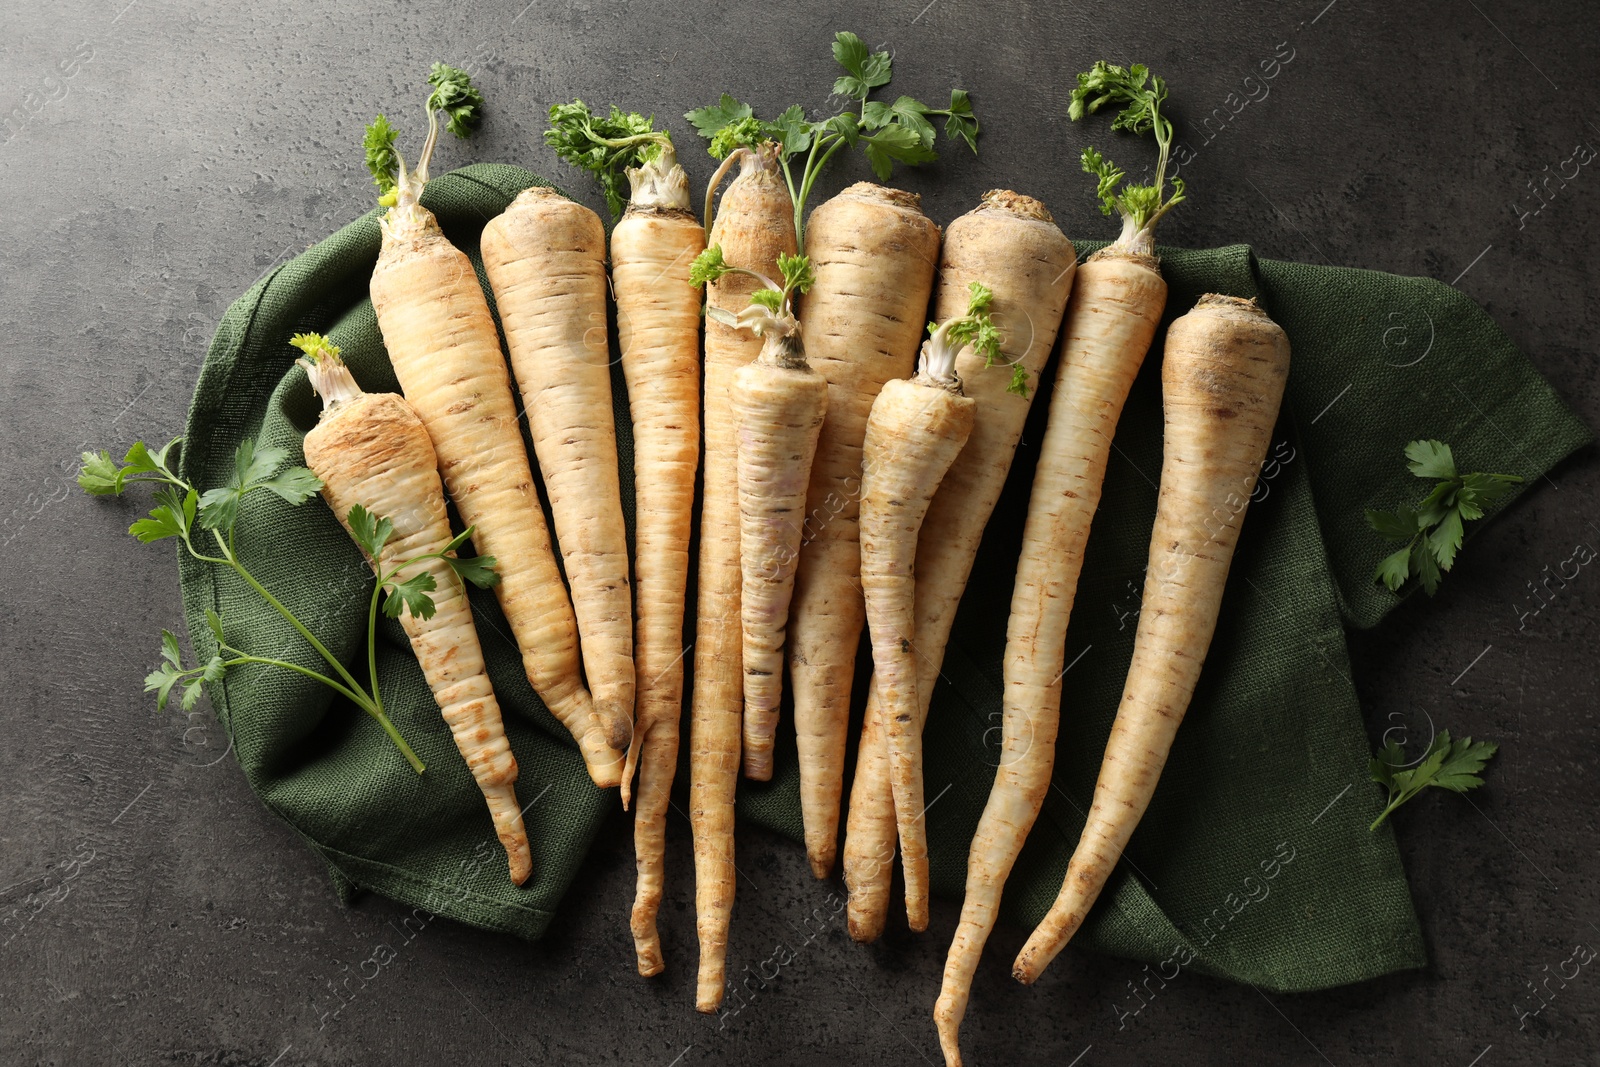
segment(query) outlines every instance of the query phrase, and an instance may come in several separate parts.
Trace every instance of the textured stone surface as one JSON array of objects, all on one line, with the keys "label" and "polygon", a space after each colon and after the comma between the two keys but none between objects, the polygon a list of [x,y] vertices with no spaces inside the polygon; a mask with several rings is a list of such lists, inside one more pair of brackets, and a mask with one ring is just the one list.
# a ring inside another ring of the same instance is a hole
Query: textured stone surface
[{"label": "textured stone surface", "polygon": [[[1251,243],[1263,254],[1451,280],[1484,305],[1592,426],[1600,423],[1593,351],[1597,169],[1589,164],[1539,212],[1527,185],[1600,136],[1590,117],[1600,12],[1573,0],[1547,5],[1288,3],[1070,5],[910,0],[864,16],[850,6],[455,3],[233,5],[101,0],[67,6],[9,4],[0,55],[0,205],[0,455],[12,496],[0,519],[6,610],[0,617],[0,920],[0,1059],[9,1064],[725,1063],[938,1062],[929,1014],[957,906],[938,901],[927,937],[896,930],[870,949],[850,945],[840,919],[723,1029],[692,1012],[694,943],[689,831],[680,815],[670,821],[665,977],[637,979],[626,924],[633,869],[625,819],[589,860],[553,937],[532,946],[438,922],[407,939],[398,908],[377,899],[341,908],[315,858],[251,796],[209,716],[156,715],[140,690],[157,626],[182,622],[171,558],[123,536],[132,506],[86,500],[70,484],[77,451],[177,433],[212,328],[229,301],[267,269],[365,209],[371,193],[357,147],[363,122],[380,109],[413,117],[420,71],[434,58],[470,66],[488,92],[492,114],[475,146],[445,145],[441,167],[472,159],[517,161],[556,178],[562,169],[538,140],[545,105],[574,96],[654,111],[689,145],[681,112],[727,89],[768,111],[826,88],[830,31],[849,27],[903,57],[894,89],[933,99],[955,81],[972,90],[984,125],[982,160],[959,155],[901,179],[942,223],[1000,184],[1042,196],[1072,236],[1107,233],[1075,161],[1086,136],[1063,118],[1071,74],[1098,57],[1147,60],[1172,81],[1190,144],[1193,201],[1163,225],[1171,244]],[[1550,978],[1578,943],[1600,944],[1596,818],[1596,581],[1587,569],[1519,631],[1527,584],[1600,534],[1596,466],[1588,454],[1570,462],[1473,543],[1437,600],[1408,604],[1375,633],[1353,637],[1354,669],[1374,734],[1401,723],[1501,739],[1505,748],[1486,788],[1466,799],[1427,797],[1399,815],[1397,828],[1434,962],[1428,970],[1332,992],[1282,998],[1186,975],[1118,1029],[1134,966],[1068,952],[1035,989],[1018,988],[1006,973],[1025,931],[1001,928],[979,972],[964,1037],[973,1063],[1594,1063],[1600,972]],[[744,830],[730,969],[757,965],[836,889],[812,881],[798,846]],[[1238,109],[1260,60],[1290,52],[1263,97]],[[1519,1032],[1518,1011],[1539,1004],[1525,983],[1548,980],[1547,1006]],[[854,160],[827,176],[823,195],[865,174]],[[1528,430],[1503,425],[1508,453]],[[1213,106],[1212,137],[1192,132]]]}]

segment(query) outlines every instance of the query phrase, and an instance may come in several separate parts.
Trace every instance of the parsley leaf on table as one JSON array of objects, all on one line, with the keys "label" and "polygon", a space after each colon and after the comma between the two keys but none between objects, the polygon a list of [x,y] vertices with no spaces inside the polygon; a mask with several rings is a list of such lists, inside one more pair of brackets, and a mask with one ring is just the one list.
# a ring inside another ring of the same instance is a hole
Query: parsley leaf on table
[{"label": "parsley leaf on table", "polygon": [[1403,750],[1397,742],[1391,741],[1368,763],[1372,780],[1388,789],[1387,805],[1368,830],[1375,830],[1395,810],[1429,786],[1462,793],[1482,785],[1483,781],[1479,774],[1499,748],[1492,742],[1474,742],[1471,736],[1452,741],[1449,731],[1441,731],[1434,739],[1421,761],[1407,769]]},{"label": "parsley leaf on table", "polygon": [[1450,446],[1435,440],[1410,441],[1405,450],[1410,472],[1420,479],[1437,481],[1433,489],[1415,506],[1385,512],[1369,509],[1365,512],[1368,524],[1383,538],[1406,545],[1380,561],[1373,578],[1395,592],[1414,576],[1430,596],[1436,592],[1444,572],[1450,570],[1463,541],[1465,521],[1481,518],[1487,505],[1501,498],[1524,479],[1514,475],[1478,473],[1459,475]]}]

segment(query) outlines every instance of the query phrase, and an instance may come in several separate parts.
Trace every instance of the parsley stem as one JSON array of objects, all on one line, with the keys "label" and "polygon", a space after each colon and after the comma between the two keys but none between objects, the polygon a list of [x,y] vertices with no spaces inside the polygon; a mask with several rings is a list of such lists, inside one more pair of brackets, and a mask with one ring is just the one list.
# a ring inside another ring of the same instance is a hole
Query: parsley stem
[{"label": "parsley stem", "polygon": [[214,529],[213,533],[224,553],[224,561],[238,574],[286,620],[299,632],[352,689],[360,690],[360,685],[337,658],[311,632],[238,561],[231,551],[222,533]]},{"label": "parsley stem", "polygon": [[1375,831],[1387,818],[1390,814],[1400,806],[1408,798],[1403,794],[1399,794],[1394,797],[1383,810],[1377,818],[1369,825],[1369,832]]}]

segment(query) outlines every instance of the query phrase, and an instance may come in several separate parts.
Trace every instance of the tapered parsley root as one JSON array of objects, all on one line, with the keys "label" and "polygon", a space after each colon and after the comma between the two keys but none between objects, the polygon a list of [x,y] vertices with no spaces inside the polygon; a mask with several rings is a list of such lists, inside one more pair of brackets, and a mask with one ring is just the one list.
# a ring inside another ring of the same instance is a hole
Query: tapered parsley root
[{"label": "tapered parsley root", "polygon": [[614,213],[621,210],[624,180],[631,194],[610,238],[610,251],[622,366],[627,382],[633,430],[635,498],[635,652],[636,684],[633,738],[622,782],[623,805],[628,806],[635,769],[638,776],[635,836],[637,887],[631,919],[639,973],[648,977],[665,969],[656,922],[663,894],[666,818],[679,749],[685,651],[682,645],[695,475],[699,460],[700,287],[689,280],[692,262],[704,248],[705,231],[690,209],[687,179],[666,133],[653,131],[651,120],[613,108],[607,116],[592,115],[581,102],[551,107],[552,129],[545,134],[566,160],[596,173]]},{"label": "tapered parsley root", "polygon": [[606,770],[608,780],[620,782],[632,736],[635,684],[629,555],[622,512],[608,342],[604,230],[596,213],[547,187],[532,187],[520,193],[507,209],[484,227],[481,244],[484,267],[493,291],[550,504],[571,593],[594,711],[617,766]]},{"label": "tapered parsley root", "polygon": [[[880,180],[888,179],[895,163],[918,164],[936,159],[934,117],[944,117],[946,137],[960,139],[975,152],[979,127],[966,92],[954,89],[948,109],[935,109],[905,95],[890,104],[868,98],[892,79],[890,53],[872,52],[856,34],[836,33],[832,52],[843,73],[833,83],[833,94],[850,98],[859,107],[810,122],[802,106],[792,105],[771,122],[755,117],[750,107],[724,94],[718,103],[685,116],[711,141],[710,153],[721,158],[736,147],[769,144],[776,153],[793,202],[795,230],[806,253],[827,261],[826,286],[805,302],[800,319],[809,323],[812,308],[820,308],[821,321],[803,328],[805,342],[815,338],[824,345],[817,368],[830,385],[830,403],[839,402],[837,424],[824,423],[819,467],[808,488],[809,501],[795,522],[803,528],[839,484],[856,482],[866,413],[884,380],[908,373],[927,296],[937,228],[921,217],[912,198],[860,184],[839,197],[837,210],[818,209],[823,229],[818,244],[806,236],[805,208],[818,175],[841,149],[860,147]],[[844,726],[854,651],[861,630],[861,595],[854,585],[859,563],[854,524],[859,484],[840,498],[839,510],[849,513],[834,534],[827,557],[805,565],[819,580],[793,612],[805,632],[806,648],[793,650],[796,664],[816,653],[820,665],[799,678],[807,685],[798,717],[809,858],[820,877],[832,867]],[[746,776],[769,779],[782,672],[758,665],[762,703],[745,709],[744,736]],[[873,212],[871,201],[900,213]],[[835,621],[832,600],[842,613]],[[865,240],[872,250],[851,244]]]},{"label": "tapered parsley root", "polygon": [[1163,197],[1172,125],[1159,111],[1167,90],[1158,77],[1146,88],[1147,70],[1137,64],[1127,71],[1101,62],[1080,78],[1070,106],[1073,119],[1110,101],[1127,104],[1113,126],[1134,132],[1153,131],[1160,151],[1153,185],[1118,188],[1122,174],[1091,149],[1084,151],[1084,169],[1097,176],[1103,211],[1121,213],[1124,227],[1119,239],[1081,265],[1063,326],[1065,339],[1031,493],[1013,593],[1004,662],[1002,750],[992,789],[969,852],[966,894],[934,1015],[947,1064],[960,1064],[958,1030],[982,948],[996,918],[1001,890],[1039,812],[1050,783],[1059,723],[1066,635],[1091,524],[1098,505],[1117,421],[1164,310],[1166,290],[1154,256],[1153,226],[1183,196],[1180,182],[1171,200]]},{"label": "tapered parsley root", "polygon": [[[421,420],[401,396],[392,393],[368,394],[361,390],[339,357],[339,349],[317,334],[295,336],[292,342],[306,354],[300,362],[325,405],[320,420],[303,441],[307,465],[323,480],[322,495],[340,521],[367,550],[373,569],[431,593],[431,610],[404,609],[398,617],[453,737],[487,802],[498,837],[506,850],[512,882],[520,884],[531,874],[531,855],[515,790],[517,766],[487,672],[465,589],[452,554],[460,539],[452,535],[433,446]],[[389,528],[374,557],[367,548],[384,524]],[[481,567],[491,562],[481,558],[471,561]],[[380,524],[370,516],[386,516]]]},{"label": "tapered parsley root", "polygon": [[[734,376],[763,348],[763,339],[707,314],[704,348],[704,424],[705,450],[699,554],[697,620],[690,740],[690,814],[696,866],[696,909],[700,954],[696,1003],[701,1012],[716,1012],[724,997],[728,933],[735,887],[733,811],[740,760],[743,696],[740,540],[737,458],[732,400]],[[761,275],[778,275],[777,258],[796,253],[792,205],[773,152],[742,149],[728,155],[741,169],[724,194],[709,235],[722,260]],[[760,282],[749,273],[724,273],[707,284],[707,308],[732,315],[744,311]]]},{"label": "tapered parsley root", "polygon": [[[617,742],[598,720],[582,679],[575,617],[558,569],[518,424],[518,413],[494,321],[470,260],[445,238],[434,215],[419,204],[444,105],[473,92],[464,74],[436,64],[428,107],[429,135],[415,170],[408,170],[393,148],[393,132],[374,138],[375,124],[368,132],[368,158],[387,168],[374,175],[395,204],[380,220],[383,240],[370,291],[380,330],[403,393],[426,426],[437,453],[444,484],[466,523],[474,528],[474,547],[498,560],[502,581],[495,587],[532,687],[578,742],[592,779],[602,787],[619,783],[627,732]],[[462,104],[448,114],[450,126],[464,136],[477,112]]]},{"label": "tapered parsley root", "polygon": [[[944,320],[959,317],[970,303],[970,285],[981,280],[992,292],[991,315],[1001,331],[1000,369],[986,369],[986,358],[969,347],[958,354],[956,370],[975,405],[974,425],[967,443],[952,464],[930,506],[917,543],[915,609],[918,727],[925,722],[953,620],[985,529],[1009,472],[1034,393],[1025,386],[1038,378],[1052,350],[1076,269],[1076,252],[1040,201],[1008,191],[986,193],[980,206],[949,224],[941,253],[935,315]],[[867,710],[849,802],[842,871],[849,890],[847,918],[851,937],[870,942],[882,933],[887,915],[897,836],[882,708],[875,682],[868,692]]]},{"label": "tapered parsley root", "polygon": [[834,869],[855,658],[866,615],[860,582],[859,512],[862,493],[862,449],[869,411],[885,382],[912,374],[938,257],[940,228],[922,214],[916,194],[859,182],[817,207],[806,224],[806,250],[817,280],[801,301],[800,317],[808,361],[829,383],[828,413],[821,431],[806,500],[802,543],[789,622],[787,653],[792,688],[806,850],[814,875],[825,879]]},{"label": "tapered parsley root", "polygon": [[1085,828],[1071,859],[1058,898],[1017,957],[1012,973],[1023,982],[1033,982],[1081,925],[1148,806],[1198,680],[1215,628],[1230,566],[1250,497],[1271,439],[1289,371],[1291,349],[1285,333],[1253,301],[1209,293],[1168,329],[1163,362],[1164,456],[1142,608],[1127,680],[1107,744]]},{"label": "tapered parsley root", "polygon": [[968,344],[989,363],[999,356],[999,333],[988,316],[993,294],[979,283],[971,284],[972,302],[964,316],[931,327],[915,377],[887,382],[874,401],[865,430],[860,518],[860,578],[870,632],[875,675],[874,682],[886,728],[892,792],[904,865],[908,922],[912,930],[925,930],[928,920],[928,858],[924,820],[921,727],[915,624],[915,565],[919,535],[935,491],[971,434],[976,402],[965,395],[955,369],[957,353]]}]

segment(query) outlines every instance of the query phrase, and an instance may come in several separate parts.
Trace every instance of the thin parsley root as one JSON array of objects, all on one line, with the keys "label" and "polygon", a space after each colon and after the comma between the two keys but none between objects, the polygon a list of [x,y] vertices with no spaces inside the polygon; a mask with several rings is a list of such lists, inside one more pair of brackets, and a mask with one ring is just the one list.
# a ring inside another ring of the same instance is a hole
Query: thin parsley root
[{"label": "thin parsley root", "polygon": [[[980,281],[993,292],[989,311],[1000,332],[999,370],[989,369],[990,358],[970,345],[959,353],[955,368],[976,408],[971,435],[943,479],[924,520],[916,548],[915,633],[917,654],[918,729],[925,723],[952,625],[986,526],[1007,478],[1034,395],[1026,383],[1039,377],[1052,350],[1076,271],[1076,252],[1040,201],[1014,192],[998,190],[985,194],[979,206],[951,223],[944,234],[934,315],[942,320],[958,317],[970,306],[972,284]],[[881,701],[875,681],[868,689],[867,709],[850,795],[842,866],[848,890],[848,926],[851,938],[866,943],[881,935],[887,918],[897,830]]]},{"label": "thin parsley root", "polygon": [[[553,107],[547,139],[567,161],[593,172],[605,190],[613,214],[622,213],[611,234],[610,249],[620,348],[633,425],[635,501],[635,665],[637,674],[633,738],[621,784],[624,806],[628,806],[635,768],[638,776],[634,834],[638,883],[630,921],[640,975],[651,976],[665,969],[656,921],[663,895],[666,817],[678,758],[685,652],[682,646],[696,468],[699,460],[700,288],[690,280],[690,266],[704,247],[705,231],[690,209],[688,182],[667,134],[653,130],[650,119],[614,108],[598,117],[579,101]],[[622,212],[624,181],[629,195]]]},{"label": "thin parsley root", "polygon": [[[892,79],[891,54],[871,51],[855,33],[840,32],[831,47],[841,71],[832,91],[858,107],[811,122],[802,106],[792,105],[771,122],[757,118],[749,106],[724,93],[718,104],[688,112],[686,118],[710,141],[710,154],[727,160],[707,188],[707,222],[714,189],[738,150],[761,146],[776,155],[791,197],[796,235],[808,258],[817,257],[816,283],[802,307],[802,344],[819,343],[816,368],[827,380],[833,417],[825,422],[808,491],[807,516],[824,507],[831,494],[839,499],[837,525],[817,552],[824,557],[800,568],[816,576],[793,609],[806,646],[790,649],[792,663],[801,664],[816,654],[816,669],[800,671],[806,692],[797,696],[808,856],[819,878],[832,866],[850,682],[864,611],[855,581],[859,565],[855,520],[860,486],[839,496],[839,485],[856,480],[867,411],[885,380],[909,373],[929,289],[938,229],[922,217],[910,196],[859,184],[819,211],[824,229],[819,242],[806,235],[805,208],[817,177],[841,148],[861,147],[879,180],[887,180],[896,162],[915,165],[936,159],[934,118],[945,117],[945,136],[963,141],[975,152],[979,128],[966,92],[954,89],[948,109],[934,109],[906,95],[890,104],[868,98]],[[777,718],[775,701],[771,709],[746,707],[744,734],[746,776],[770,778],[772,738]],[[781,691],[781,666],[772,672],[771,697]]]},{"label": "thin parsley root", "polygon": [[[463,136],[477,119],[477,100],[465,73],[435,64],[428,104],[429,135],[415,170],[408,170],[390,143],[377,157],[394,161],[387,180],[393,183],[394,205],[380,220],[383,241],[369,289],[380,330],[404,395],[429,430],[447,490],[466,524],[474,527],[474,548],[499,560],[501,580],[495,591],[519,648],[530,683],[554,715],[574,735],[594,783],[604,787],[620,782],[626,735],[616,743],[597,718],[582,677],[574,611],[556,563],[519,426],[518,413],[493,317],[469,258],[445,238],[434,215],[419,203],[438,135],[440,110],[449,105],[447,128]],[[375,156],[369,127],[368,159]]]},{"label": "thin parsley root", "polygon": [[[735,886],[733,811],[740,759],[743,696],[740,540],[737,462],[732,394],[735,374],[759,354],[763,339],[719,321],[720,315],[740,313],[760,283],[751,274],[722,272],[715,280],[692,276],[691,281],[708,281],[704,350],[704,464],[699,547],[697,620],[690,734],[690,818],[694,841],[697,929],[700,951],[696,1003],[699,1012],[716,1012],[724,997],[728,937]],[[740,165],[740,174],[725,191],[710,237],[717,261],[748,268],[753,274],[776,275],[778,257],[796,254],[791,202],[772,151],[740,149],[728,157]]]},{"label": "thin parsley root", "polygon": [[1080,77],[1069,108],[1074,120],[1112,101],[1125,105],[1112,127],[1155,134],[1159,156],[1153,184],[1118,188],[1122,175],[1091,148],[1084,151],[1084,169],[1097,175],[1102,211],[1123,216],[1122,236],[1080,266],[1062,327],[1064,342],[1030,498],[1014,584],[1004,662],[1002,751],[993,786],[969,852],[967,890],[934,1015],[948,1065],[960,1063],[958,1031],[981,950],[992,928],[1002,888],[1038,814],[1050,782],[1059,725],[1066,636],[1091,525],[1098,506],[1117,422],[1163,313],[1167,292],[1154,252],[1153,226],[1183,196],[1180,183],[1170,200],[1164,199],[1165,175],[1172,130],[1159,108],[1167,90],[1138,64],[1127,70],[1101,62]]},{"label": "thin parsley root", "polygon": [[828,414],[822,426],[808,489],[787,645],[800,773],[800,794],[807,855],[814,875],[825,879],[834,867],[855,661],[866,613],[860,582],[859,513],[862,493],[863,445],[869,411],[887,381],[909,377],[914,368],[923,318],[931,297],[940,238],[939,227],[922,213],[918,195],[861,181],[818,206],[808,221],[805,246],[817,280],[801,301],[802,336],[810,363],[829,383]]},{"label": "thin parsley root", "polygon": [[726,265],[715,247],[696,261],[697,275],[712,281],[729,273],[752,273],[765,287],[752,293],[749,306],[735,314],[713,306],[707,314],[723,324],[750,330],[764,341],[758,357],[735,373],[730,394],[735,425],[740,533],[744,692],[744,767],[746,776],[765,781],[772,773],[772,746],[782,688],[783,648],[802,531],[797,518],[803,511],[811,467],[828,400],[827,382],[809,364],[793,309],[793,297],[815,281],[805,256],[778,256],[782,285],[761,274]]},{"label": "thin parsley root", "polygon": [[1164,457],[1141,611],[1130,668],[1106,748],[1084,830],[1070,860],[1059,895],[1014,962],[1013,975],[1025,984],[1033,982],[1082,924],[1148,806],[1199,677],[1215,629],[1230,566],[1248,504],[1273,432],[1291,363],[1288,337],[1254,301],[1209,293],[1168,328],[1163,360]]},{"label": "thin parsley root", "polygon": [[[623,762],[632,740],[635,688],[630,563],[622,510],[608,340],[604,229],[596,213],[547,187],[536,186],[522,191],[507,209],[484,227],[480,244],[484,268],[494,292],[514,374],[522,396],[567,575],[594,712],[609,746]],[[610,781],[621,781],[623,766],[606,770]]]},{"label": "thin parsley root", "polygon": [[[133,523],[128,532],[144,544],[176,538],[194,559],[231,570],[301,635],[333,673],[325,674],[292,662],[250,654],[228,643],[224,618],[208,608],[205,619],[219,650],[204,664],[185,668],[177,637],[162,630],[162,664],[146,678],[145,690],[158,694],[158,710],[165,708],[174,688],[183,686],[182,705],[187,711],[197,704],[206,683],[219,684],[230,669],[251,664],[285,669],[317,681],[349,699],[375,720],[419,775],[425,766],[386,715],[373,666],[368,690],[286,605],[264,587],[243,564],[236,547],[236,531],[241,503],[251,494],[264,490],[292,505],[302,504],[323,486],[310,469],[298,466],[279,471],[288,454],[281,447],[259,448],[247,437],[236,448],[233,474],[227,485],[201,492],[173,470],[179,438],[152,452],[141,442],[135,442],[119,465],[107,452],[84,453],[77,484],[91,495],[119,495],[133,484],[155,484],[157,505],[148,516]],[[428,591],[417,586],[401,591],[401,583],[376,583],[368,614],[369,664],[376,664],[372,653],[379,592],[387,588],[396,594],[395,611],[407,596],[419,611],[431,609]],[[215,556],[204,550],[208,533],[215,544]]]},{"label": "thin parsley root", "polygon": [[872,648],[875,684],[886,726],[892,792],[904,870],[908,924],[913,931],[925,930],[928,922],[928,856],[924,817],[920,711],[915,623],[915,562],[920,531],[936,490],[972,432],[976,402],[965,394],[955,368],[958,353],[969,344],[990,363],[999,355],[999,333],[988,316],[993,293],[974,281],[966,315],[930,327],[915,377],[886,382],[872,405],[864,436],[860,522],[860,578]]},{"label": "thin parsley root", "polygon": [[340,358],[339,349],[318,334],[302,334],[290,341],[305,354],[299,362],[325,407],[303,444],[308,465],[321,479],[324,500],[367,557],[381,585],[392,588],[385,607],[400,620],[443,717],[487,804],[498,836],[507,854],[511,881],[520,885],[531,874],[531,854],[515,789],[518,771],[484,661],[464,581],[488,588],[498,580],[492,558],[457,559],[454,552],[473,532],[452,536],[433,446],[421,421],[400,395],[363,393]]}]

